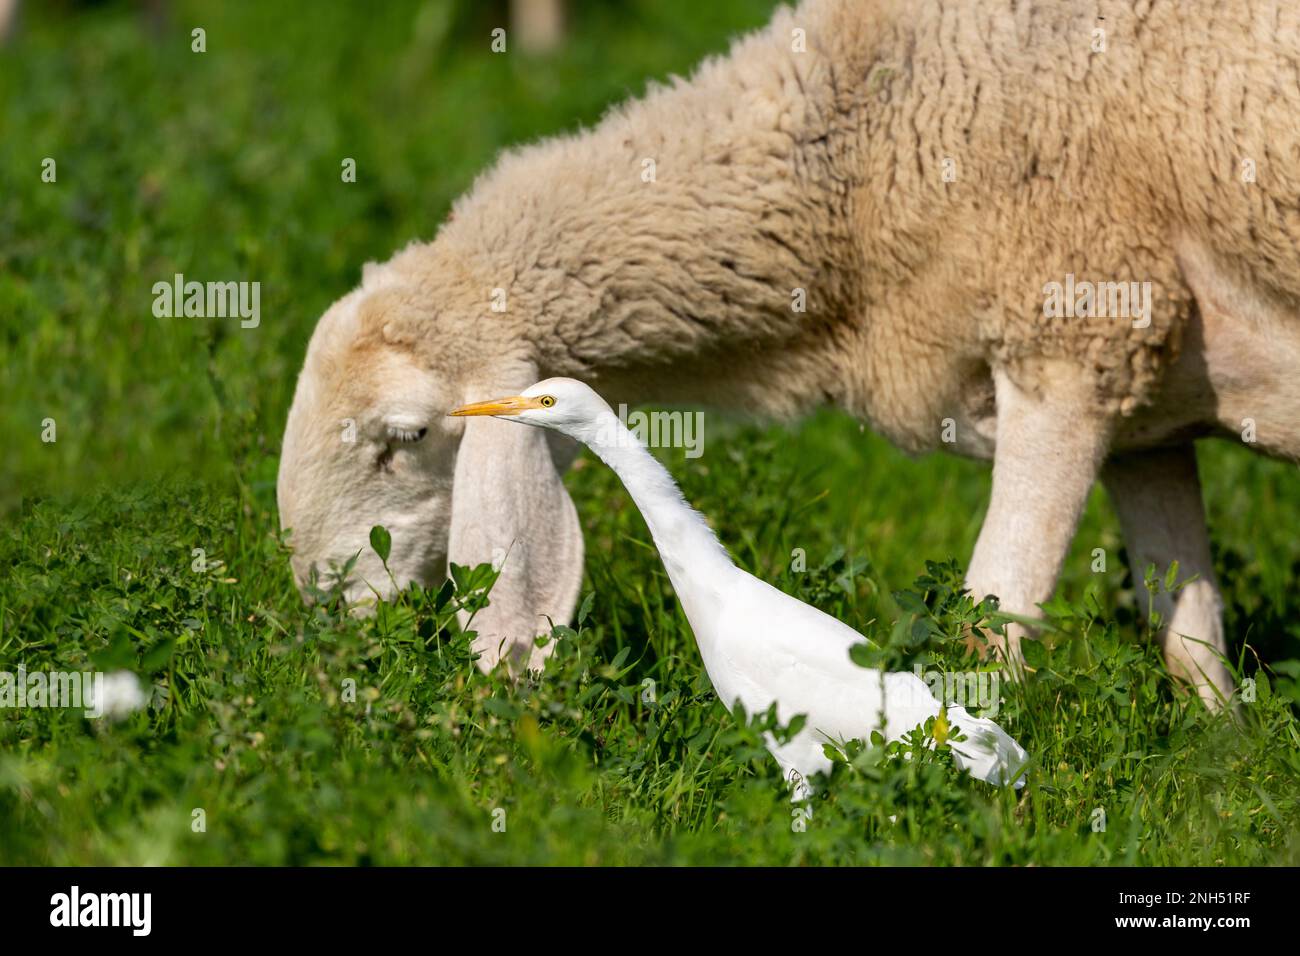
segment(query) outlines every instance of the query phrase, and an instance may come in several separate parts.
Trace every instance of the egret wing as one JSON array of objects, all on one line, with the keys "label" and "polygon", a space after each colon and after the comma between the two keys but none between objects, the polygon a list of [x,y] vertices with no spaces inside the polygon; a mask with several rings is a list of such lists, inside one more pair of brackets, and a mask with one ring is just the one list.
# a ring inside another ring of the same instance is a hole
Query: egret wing
[{"label": "egret wing", "polygon": [[809,726],[828,738],[838,740],[867,737],[873,729],[884,728],[888,737],[900,735],[938,712],[940,706],[924,683],[912,673],[888,673],[854,664],[849,655],[850,647],[866,639],[847,625],[747,574],[747,581],[735,587],[719,620],[725,632],[719,643],[734,692],[749,707],[766,706],[763,701],[777,701],[779,718],[786,722],[796,714],[807,714]]}]

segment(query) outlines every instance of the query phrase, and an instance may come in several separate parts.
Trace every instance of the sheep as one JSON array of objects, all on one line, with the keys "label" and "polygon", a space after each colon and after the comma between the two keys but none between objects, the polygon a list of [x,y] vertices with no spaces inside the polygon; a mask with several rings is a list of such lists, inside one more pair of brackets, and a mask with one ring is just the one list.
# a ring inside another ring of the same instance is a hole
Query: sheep
[{"label": "sheep", "polygon": [[[1116,506],[1136,572],[1177,563],[1189,585],[1151,597],[1167,627],[1160,638],[1168,665],[1212,707],[1233,693],[1193,446],[1198,437],[1250,433],[1250,448],[1280,457],[1300,458],[1300,87],[1300,10],[1263,1],[1067,0],[807,0],[696,69],[610,111],[595,128],[507,151],[456,204],[432,241],[410,243],[325,312],[311,338],[285,431],[277,494],[297,582],[357,555],[348,598],[389,593],[389,578],[365,540],[375,523],[393,531],[389,567],[397,583],[439,581],[448,563],[495,562],[502,570],[489,607],[476,620],[481,667],[542,668],[546,656],[532,638],[571,614],[582,576],[583,546],[577,515],[560,479],[575,450],[504,422],[445,418],[450,407],[557,375],[585,380],[611,401],[699,404],[789,422],[826,403],[858,417],[910,454],[939,449],[994,462],[990,503],[966,576],[974,596],[997,595],[1004,611],[1032,618],[1051,595],[1088,492],[1099,476]],[[1015,666],[1027,627],[1010,624],[994,649]]]}]

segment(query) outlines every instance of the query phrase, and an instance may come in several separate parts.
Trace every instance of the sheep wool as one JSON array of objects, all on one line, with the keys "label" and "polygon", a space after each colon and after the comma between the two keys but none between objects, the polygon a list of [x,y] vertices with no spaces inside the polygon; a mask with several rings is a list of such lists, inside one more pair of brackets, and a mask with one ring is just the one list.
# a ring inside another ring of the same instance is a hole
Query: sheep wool
[{"label": "sheep wool", "polygon": [[[435,236],[364,270],[361,286],[334,304],[316,326],[286,429],[278,492],[283,523],[293,529],[295,575],[358,555],[356,593],[364,597],[397,580],[437,580],[447,565],[512,556],[479,619],[483,667],[505,651],[530,656],[534,628],[569,615],[582,579],[582,532],[560,476],[572,453],[535,437],[443,420],[446,408],[558,375],[586,381],[611,402],[676,402],[789,420],[825,403],[847,410],[911,453],[939,448],[995,461],[991,504],[968,571],[969,588],[1024,616],[1049,597],[1094,478],[1110,488],[1135,560],[1179,567],[1200,580],[1157,603],[1170,628],[1165,650],[1174,672],[1228,691],[1227,669],[1202,649],[1225,647],[1192,443],[1200,435],[1242,436],[1260,451],[1300,459],[1300,83],[1300,6],[1259,0],[805,0],[695,69],[613,109],[593,128],[508,151],[463,195]],[[379,522],[396,531],[387,569],[367,552],[365,530]],[[336,440],[339,420],[356,422],[356,445]]]},{"label": "sheep wool", "polygon": [[[473,324],[484,347],[525,348],[543,373],[610,379],[616,393],[633,381],[666,398],[712,400],[786,417],[825,400],[839,404],[911,451],[937,446],[941,420],[989,399],[988,365],[1008,367],[1031,390],[1054,356],[1088,366],[1102,402],[1125,414],[1140,406],[1179,345],[1179,330],[1195,303],[1178,258],[1187,244],[1213,248],[1218,264],[1290,299],[1300,294],[1300,172],[1286,158],[1299,147],[1300,87],[1277,82],[1279,57],[1294,55],[1300,10],[1258,2],[911,2],[810,0],[696,69],[613,111],[594,129],[507,152],[460,201],[434,242],[411,245],[389,264],[410,306],[401,322],[377,309],[387,338],[436,352],[455,334],[445,325]],[[1053,310],[1054,287],[1101,286]],[[492,289],[505,307],[492,312]]]}]

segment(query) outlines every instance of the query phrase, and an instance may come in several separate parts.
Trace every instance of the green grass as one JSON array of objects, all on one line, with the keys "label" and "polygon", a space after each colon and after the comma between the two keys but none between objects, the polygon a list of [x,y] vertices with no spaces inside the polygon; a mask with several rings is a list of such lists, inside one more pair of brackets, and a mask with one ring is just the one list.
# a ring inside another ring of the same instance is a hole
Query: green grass
[{"label": "green grass", "polygon": [[[56,709],[0,709],[0,863],[282,863],[1227,864],[1300,862],[1300,589],[1300,474],[1225,445],[1204,448],[1202,464],[1234,654],[1258,690],[1237,721],[1213,717],[1171,685],[1140,617],[1113,515],[1100,494],[1090,504],[1052,609],[1058,629],[1027,684],[1005,690],[999,719],[1036,758],[1027,790],[1003,793],[955,774],[943,753],[902,762],[856,747],[837,766],[802,833],[756,731],[719,704],[644,526],[614,476],[587,456],[568,477],[588,541],[585,614],[565,632],[544,681],[517,686],[477,673],[450,615],[475,590],[412,592],[362,623],[297,599],[277,531],[273,486],[280,432],[306,339],[319,312],[358,280],[361,265],[433,230],[452,199],[502,145],[591,121],[610,103],[722,46],[732,31],[764,21],[771,2],[580,3],[569,48],[553,61],[490,56],[485,40],[492,15],[404,4],[372,23],[348,5],[323,4],[296,18],[274,4],[177,4],[169,26],[152,28],[123,3],[78,11],[31,3],[24,35],[0,54],[0,448],[0,670],[133,669],[152,685],[156,706],[115,724]],[[792,430],[733,425],[708,416],[704,457],[664,459],[743,566],[864,631],[896,666],[971,667],[954,639],[962,611],[945,595],[954,557],[970,554],[989,484],[986,467],[939,456],[912,462],[845,417],[827,412]],[[150,286],[174,274],[262,281],[262,325],[254,331],[220,319],[154,319]],[[189,29],[206,27],[209,53],[189,52]],[[341,157],[358,159],[358,183],[339,182]],[[39,181],[44,156],[57,159],[58,183]],[[42,419],[56,419],[57,442],[41,442]],[[1107,550],[1107,572],[1090,570],[1097,547]],[[193,548],[205,549],[207,571],[193,570]],[[807,571],[791,570],[794,549],[806,553]],[[929,560],[941,563],[910,597]]]}]

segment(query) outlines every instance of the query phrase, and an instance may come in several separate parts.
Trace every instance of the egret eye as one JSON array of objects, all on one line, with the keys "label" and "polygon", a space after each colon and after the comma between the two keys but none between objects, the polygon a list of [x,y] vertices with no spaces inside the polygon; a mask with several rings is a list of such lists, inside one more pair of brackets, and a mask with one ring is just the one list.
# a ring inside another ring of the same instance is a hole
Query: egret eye
[{"label": "egret eye", "polygon": [[551,396],[547,395],[540,398],[539,403],[542,407],[549,408],[555,405],[555,398]]}]

